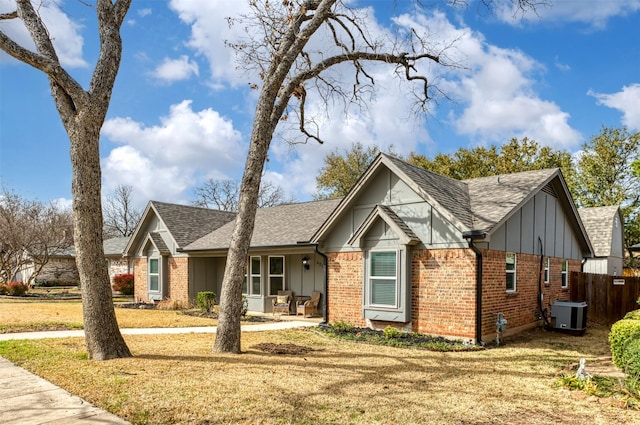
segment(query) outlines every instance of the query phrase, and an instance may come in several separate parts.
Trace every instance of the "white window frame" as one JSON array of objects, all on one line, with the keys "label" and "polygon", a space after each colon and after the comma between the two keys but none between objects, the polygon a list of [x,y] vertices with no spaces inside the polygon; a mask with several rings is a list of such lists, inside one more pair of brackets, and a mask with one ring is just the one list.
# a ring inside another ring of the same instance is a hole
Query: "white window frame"
[{"label": "white window frame", "polygon": [[[243,294],[249,296],[260,296],[262,293],[262,276],[261,271],[262,265],[261,256],[250,256],[246,269],[245,278],[246,291],[243,290]],[[253,280],[256,276],[259,282],[258,291],[254,291]],[[257,274],[252,268],[253,260],[258,259],[258,267]]]},{"label": "white window frame", "polygon": [[568,288],[568,270],[569,266],[568,261],[567,259],[563,259],[562,263],[561,278],[561,288],[565,289]]},{"label": "white window frame", "polygon": [[544,262],[544,283],[548,284],[550,280],[550,257],[545,257]]},{"label": "white window frame", "polygon": [[[149,257],[147,265],[147,289],[149,293],[158,294],[162,293],[161,274],[161,262],[159,257]],[[157,289],[152,291],[151,286],[151,278],[156,276],[157,280]],[[153,273],[151,271],[151,262],[156,260],[157,266],[157,272]]]},{"label": "white window frame", "polygon": [[[369,305],[374,307],[393,308],[399,308],[400,284],[400,280],[398,275],[400,254],[399,250],[395,249],[379,249],[379,250],[370,250],[367,260],[367,280],[368,302]],[[371,270],[371,263],[374,255],[378,253],[388,253],[393,252],[395,256],[395,272],[394,276],[373,276]],[[373,287],[372,280],[395,280],[395,297],[394,304],[376,304],[373,300]]]},{"label": "white window frame", "polygon": [[[517,254],[514,252],[506,252],[505,258],[506,280],[506,293],[512,293],[516,292],[517,288],[516,280],[517,274]],[[507,263],[508,259],[512,254],[513,258],[513,270],[508,269],[510,263]],[[512,275],[513,288],[508,288],[509,282],[509,278],[508,280],[509,275]]]},{"label": "white window frame", "polygon": [[[286,267],[285,256],[268,256],[268,277],[267,281],[269,294],[271,296],[277,296],[277,290],[286,290],[286,284],[285,273]],[[271,273],[271,260],[275,258],[282,258],[282,274]],[[272,289],[272,285],[271,281],[273,277],[282,278],[282,288],[277,289],[275,293],[271,293]]]}]

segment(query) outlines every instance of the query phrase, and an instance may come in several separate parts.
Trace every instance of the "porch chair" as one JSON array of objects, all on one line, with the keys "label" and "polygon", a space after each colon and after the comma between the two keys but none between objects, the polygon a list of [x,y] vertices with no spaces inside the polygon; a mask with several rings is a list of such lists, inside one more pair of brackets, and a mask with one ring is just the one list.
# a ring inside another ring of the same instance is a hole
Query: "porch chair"
[{"label": "porch chair", "polygon": [[277,296],[272,299],[273,306],[272,313],[274,316],[276,312],[281,314],[285,314],[289,315],[291,310],[291,304],[293,297],[293,292],[290,290],[279,290]]},{"label": "porch chair", "polygon": [[318,307],[321,295],[321,293],[317,291],[313,291],[310,299],[305,301],[300,301],[296,306],[296,316],[302,314],[305,318],[307,315],[312,316],[318,314]]}]

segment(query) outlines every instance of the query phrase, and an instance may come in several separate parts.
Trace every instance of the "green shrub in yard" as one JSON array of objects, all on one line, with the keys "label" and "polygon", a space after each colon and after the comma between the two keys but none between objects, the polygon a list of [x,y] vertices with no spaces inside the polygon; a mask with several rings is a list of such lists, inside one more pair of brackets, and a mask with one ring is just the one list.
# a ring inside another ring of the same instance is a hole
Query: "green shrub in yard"
[{"label": "green shrub in yard", "polygon": [[623,361],[625,365],[624,369],[627,374],[636,376],[640,378],[640,338],[636,337],[631,339],[625,344],[623,352]]},{"label": "green shrub in yard", "polygon": [[[625,370],[627,362],[625,352],[626,345],[633,339],[640,339],[640,320],[628,319],[623,319],[613,324],[611,328],[608,338],[611,348],[613,363],[619,368]],[[640,362],[640,359],[636,361]]]},{"label": "green shrub in yard", "polygon": [[6,295],[7,293],[7,288],[5,284],[4,283],[0,283],[0,295]]},{"label": "green shrub in yard", "polygon": [[636,320],[640,320],[640,310],[635,310],[630,312],[625,315],[624,319]]},{"label": "green shrub in yard", "polygon": [[198,293],[196,297],[196,304],[198,308],[204,311],[208,312],[212,311],[216,301],[216,296],[214,292],[208,291],[204,291]]},{"label": "green shrub in yard", "polygon": [[134,294],[134,275],[129,273],[124,274],[119,274],[114,276],[112,286],[113,290],[121,293],[121,294],[129,296]]},{"label": "green shrub in yard", "polygon": [[391,339],[395,339],[401,337],[402,333],[402,331],[401,331],[396,328],[389,325],[384,328],[383,333],[386,338]]},{"label": "green shrub in yard", "polygon": [[339,320],[332,323],[331,322],[331,326],[335,332],[349,332],[353,330],[355,326],[347,322],[340,320]]}]

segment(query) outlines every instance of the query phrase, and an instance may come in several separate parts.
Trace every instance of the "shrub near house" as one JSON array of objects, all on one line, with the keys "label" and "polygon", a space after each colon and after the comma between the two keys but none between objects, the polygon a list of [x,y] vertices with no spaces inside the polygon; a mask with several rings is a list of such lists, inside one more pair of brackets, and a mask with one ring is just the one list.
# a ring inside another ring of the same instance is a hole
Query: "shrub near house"
[{"label": "shrub near house", "polygon": [[0,283],[0,295],[17,296],[24,296],[29,289],[28,285],[21,282],[11,282],[7,284]]},{"label": "shrub near house", "polygon": [[112,288],[114,291],[119,292],[124,295],[133,295],[134,291],[134,275],[129,273],[125,274],[120,274],[116,275],[113,279]]}]

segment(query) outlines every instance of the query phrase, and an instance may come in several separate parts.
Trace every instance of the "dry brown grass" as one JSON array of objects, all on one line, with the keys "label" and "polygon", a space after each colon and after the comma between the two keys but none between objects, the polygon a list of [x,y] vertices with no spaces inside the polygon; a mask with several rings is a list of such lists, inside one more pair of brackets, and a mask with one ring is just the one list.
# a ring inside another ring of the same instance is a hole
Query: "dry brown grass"
[{"label": "dry brown grass", "polygon": [[[13,332],[23,332],[54,329],[82,329],[82,307],[80,301],[53,301],[49,302],[35,301],[0,301],[0,333]],[[116,308],[116,316],[120,327],[125,328],[189,327],[198,326],[213,326],[217,324],[216,320],[204,317],[195,317],[181,314],[177,311],[132,309]]]},{"label": "dry brown grass", "polygon": [[[506,346],[485,351],[448,353],[377,346],[334,340],[311,330],[243,333],[243,355],[226,355],[212,352],[213,337],[200,335],[125,336],[135,358],[102,362],[86,361],[83,339],[26,341],[0,344],[0,354],[72,392],[136,424],[503,424],[543,425],[556,424],[640,424],[640,413],[586,399],[579,399],[554,386],[557,374],[582,357],[587,358],[587,367],[608,352],[606,328],[590,328],[584,338],[536,330],[517,338],[508,338]],[[255,347],[275,347],[274,344],[289,344],[281,347],[305,347],[296,355],[271,354]],[[23,347],[16,351],[11,344]],[[18,356],[17,351],[30,354]]]}]

